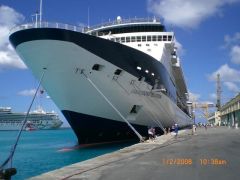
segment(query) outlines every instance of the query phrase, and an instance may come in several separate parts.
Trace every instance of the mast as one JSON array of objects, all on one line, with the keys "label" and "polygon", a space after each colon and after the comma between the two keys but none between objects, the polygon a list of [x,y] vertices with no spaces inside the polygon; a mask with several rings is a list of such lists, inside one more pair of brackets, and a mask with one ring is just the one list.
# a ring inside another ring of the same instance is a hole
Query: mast
[{"label": "mast", "polygon": [[40,27],[41,27],[42,19],[42,0],[40,0],[40,5],[39,14],[40,18],[39,16]]},{"label": "mast", "polygon": [[89,7],[88,8],[88,20],[87,18],[88,22],[88,29],[90,26],[90,20]]}]

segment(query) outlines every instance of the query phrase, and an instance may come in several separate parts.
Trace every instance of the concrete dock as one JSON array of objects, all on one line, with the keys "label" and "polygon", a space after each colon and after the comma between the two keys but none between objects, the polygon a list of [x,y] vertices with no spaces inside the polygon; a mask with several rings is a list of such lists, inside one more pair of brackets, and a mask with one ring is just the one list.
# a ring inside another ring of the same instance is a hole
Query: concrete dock
[{"label": "concrete dock", "polygon": [[50,180],[63,179],[106,180],[141,180],[160,179],[167,180],[176,179],[181,180],[192,179],[196,180],[213,179],[223,180],[228,179],[239,179],[240,175],[239,169],[240,167],[240,129],[232,129],[225,127],[210,127],[206,130],[205,128],[198,128],[194,136],[190,130],[184,130],[180,132],[177,138],[170,134],[158,137],[154,142],[139,143],[112,153],[107,154],[85,161],[68,166],[31,178],[35,180],[46,179]]}]

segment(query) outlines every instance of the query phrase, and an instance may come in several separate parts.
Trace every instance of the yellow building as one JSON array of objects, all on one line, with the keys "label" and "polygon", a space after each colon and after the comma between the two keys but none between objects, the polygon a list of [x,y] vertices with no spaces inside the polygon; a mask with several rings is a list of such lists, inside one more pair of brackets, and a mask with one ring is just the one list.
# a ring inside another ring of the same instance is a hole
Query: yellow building
[{"label": "yellow building", "polygon": [[220,126],[221,124],[221,112],[219,111],[217,111],[209,115],[208,122],[210,124],[212,124],[216,126]]},{"label": "yellow building", "polygon": [[240,126],[240,92],[239,94],[221,107],[221,111],[217,111],[209,116],[208,121],[208,123],[215,125],[228,126],[236,126],[236,123],[239,128]]},{"label": "yellow building", "polygon": [[237,124],[239,128],[240,124],[240,92],[239,94],[224,105],[221,108],[221,125],[235,126]]}]

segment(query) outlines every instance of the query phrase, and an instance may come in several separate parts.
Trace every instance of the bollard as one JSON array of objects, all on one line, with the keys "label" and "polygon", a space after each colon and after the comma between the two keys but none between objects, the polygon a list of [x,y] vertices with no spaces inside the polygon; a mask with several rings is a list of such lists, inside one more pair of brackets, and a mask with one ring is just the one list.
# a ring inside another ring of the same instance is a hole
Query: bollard
[{"label": "bollard", "polygon": [[0,170],[0,179],[3,180],[11,180],[11,177],[17,173],[17,172],[16,168],[8,168],[6,169]]},{"label": "bollard", "polygon": [[235,129],[238,129],[238,123],[235,124]]},{"label": "bollard", "polygon": [[192,125],[192,135],[194,135],[196,130],[196,129],[195,125]]}]

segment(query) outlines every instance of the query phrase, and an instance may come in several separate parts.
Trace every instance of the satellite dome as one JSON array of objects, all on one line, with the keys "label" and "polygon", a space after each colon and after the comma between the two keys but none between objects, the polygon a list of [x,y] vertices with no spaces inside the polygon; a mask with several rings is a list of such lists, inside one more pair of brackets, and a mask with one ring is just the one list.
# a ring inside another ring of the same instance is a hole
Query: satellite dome
[{"label": "satellite dome", "polygon": [[117,16],[117,21],[119,24],[122,20],[121,16]]}]

